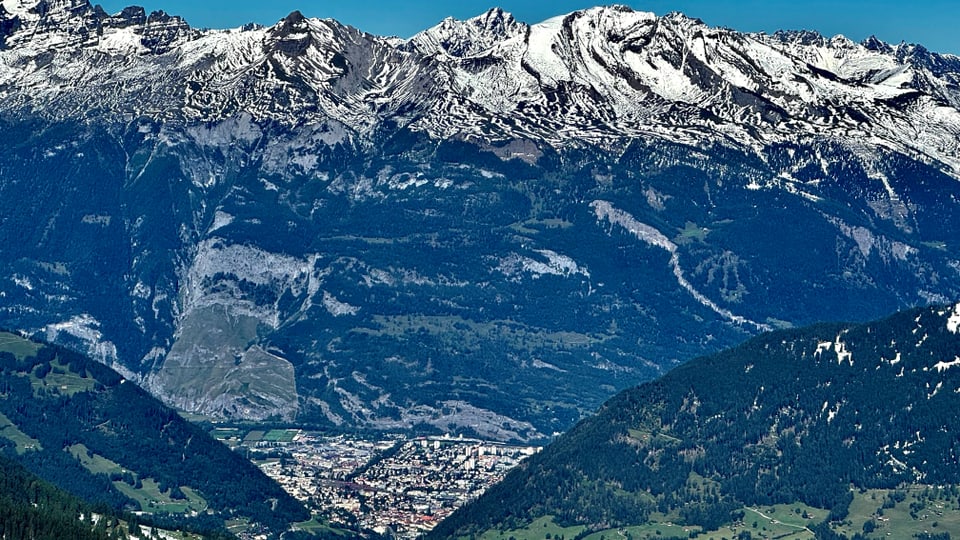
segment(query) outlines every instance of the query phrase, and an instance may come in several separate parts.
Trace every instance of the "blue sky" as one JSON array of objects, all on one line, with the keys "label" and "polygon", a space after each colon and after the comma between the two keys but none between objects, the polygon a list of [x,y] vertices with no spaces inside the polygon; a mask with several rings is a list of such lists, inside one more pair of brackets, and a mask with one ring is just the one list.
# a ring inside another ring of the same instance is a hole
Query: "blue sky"
[{"label": "blue sky", "polygon": [[[635,9],[662,14],[677,10],[698,18],[713,26],[725,26],[744,31],[774,31],[778,29],[813,29],[827,35],[843,34],[858,41],[872,34],[891,43],[903,41],[922,44],[934,51],[960,54],[960,4],[955,0],[720,0],[644,0],[626,3]],[[532,23],[557,15],[599,4],[601,1],[462,0],[454,3],[426,0],[150,0],[141,3],[149,11],[161,9],[170,13],[184,16],[195,27],[228,28],[254,21],[269,26],[296,8],[309,17],[333,18],[374,34],[406,37],[435,24],[448,15],[463,19],[479,14],[497,5],[514,14],[517,19]],[[108,12],[114,13],[126,6],[128,2],[99,0]]]}]

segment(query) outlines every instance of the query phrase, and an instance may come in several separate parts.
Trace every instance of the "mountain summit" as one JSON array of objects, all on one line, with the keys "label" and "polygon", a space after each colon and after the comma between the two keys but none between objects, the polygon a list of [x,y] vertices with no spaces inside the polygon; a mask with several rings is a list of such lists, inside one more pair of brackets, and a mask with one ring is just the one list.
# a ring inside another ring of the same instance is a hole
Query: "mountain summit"
[{"label": "mountain summit", "polygon": [[217,417],[276,418],[334,425],[467,432],[504,439],[533,439],[562,431],[617,390],[659,374],[686,358],[723,348],[761,330],[829,319],[865,320],[903,307],[957,299],[960,267],[960,59],[916,47],[792,32],[764,35],[713,28],[678,13],[660,17],[619,6],[588,9],[528,26],[498,9],[466,21],[448,19],[408,40],[376,37],[332,20],[309,19],[295,12],[273,26],[197,31],[177,17],[132,7],[110,16],[83,0],[6,1],[0,19],[0,124],[11,143],[0,157],[0,232],[9,240],[0,244],[0,314],[5,324],[84,350],[180,408]]}]

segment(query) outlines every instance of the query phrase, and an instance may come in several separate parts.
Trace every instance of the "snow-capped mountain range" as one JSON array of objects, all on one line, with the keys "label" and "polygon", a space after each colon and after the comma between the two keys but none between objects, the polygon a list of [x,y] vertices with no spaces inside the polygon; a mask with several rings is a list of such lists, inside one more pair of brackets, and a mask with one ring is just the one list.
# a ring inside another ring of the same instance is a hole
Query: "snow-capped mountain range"
[{"label": "snow-capped mountain range", "polygon": [[881,146],[944,166],[952,175],[960,174],[960,58],[930,53],[918,45],[889,45],[872,38],[859,45],[841,36],[826,38],[811,32],[749,34],[711,27],[678,13],[660,17],[621,6],[594,8],[527,26],[498,8],[466,21],[448,19],[408,40],[373,36],[331,20],[306,19],[296,11],[270,28],[252,26],[231,30],[193,30],[180,18],[131,7],[111,17],[85,0],[6,0],[0,26],[5,31],[2,77],[4,109],[28,107],[37,112],[59,118],[91,113],[158,116],[169,122],[216,121],[247,112],[254,121],[275,120],[287,125],[324,124],[338,136],[364,141],[387,122],[440,137],[499,143],[527,138],[562,145],[653,135],[684,144],[723,144],[760,152],[767,146],[801,137],[838,139],[869,146]]},{"label": "snow-capped mountain range", "polygon": [[[755,35],[711,27],[678,13],[659,17],[620,6],[598,7],[527,26],[498,8],[466,21],[449,19],[406,40],[374,36],[330,20],[307,19],[296,11],[272,26],[198,31],[176,16],[130,7],[113,16],[83,0],[3,0],[0,12],[0,124],[10,142],[0,161],[1,230],[7,239],[0,248],[0,323],[85,348],[181,408],[207,414],[399,428],[421,425],[509,438],[531,438],[563,429],[618,388],[641,381],[692,355],[715,350],[760,330],[828,318],[867,319],[907,305],[955,300],[960,269],[960,59],[912,45],[828,38],[807,31]],[[543,404],[544,387],[556,393],[555,403]]]}]

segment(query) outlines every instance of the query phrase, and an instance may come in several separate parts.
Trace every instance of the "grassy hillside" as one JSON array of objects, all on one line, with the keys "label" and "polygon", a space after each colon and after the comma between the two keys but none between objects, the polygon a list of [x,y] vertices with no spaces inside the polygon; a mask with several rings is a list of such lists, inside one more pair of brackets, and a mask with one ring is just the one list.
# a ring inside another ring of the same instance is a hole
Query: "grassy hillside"
[{"label": "grassy hillside", "polygon": [[0,451],[41,477],[91,504],[98,504],[115,511],[143,511],[145,521],[204,531],[225,530],[225,520],[246,523],[249,530],[284,531],[290,523],[307,519],[306,510],[253,465],[107,367],[66,349],[31,342],[11,333],[0,333]]}]

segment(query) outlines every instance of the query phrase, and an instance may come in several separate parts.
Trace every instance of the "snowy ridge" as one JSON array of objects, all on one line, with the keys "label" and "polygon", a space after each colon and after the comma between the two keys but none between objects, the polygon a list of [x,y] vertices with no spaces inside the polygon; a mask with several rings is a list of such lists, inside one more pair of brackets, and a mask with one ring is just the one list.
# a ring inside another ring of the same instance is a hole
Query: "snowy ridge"
[{"label": "snowy ridge", "polygon": [[461,58],[481,57],[490,53],[504,41],[521,38],[526,31],[526,26],[514,19],[512,15],[498,8],[474,18],[462,22],[452,18],[446,18],[438,25],[422,32],[408,40],[408,45],[423,54]]},{"label": "snowy ridge", "polygon": [[949,317],[947,321],[947,328],[950,332],[955,334],[960,332],[960,302],[954,306],[954,307],[952,312]]},{"label": "snowy ridge", "polygon": [[244,113],[256,122],[277,121],[289,126],[315,124],[363,145],[382,125],[403,126],[435,136],[499,144],[531,138],[555,146],[589,143],[605,145],[624,137],[652,136],[686,144],[731,146],[762,155],[768,146],[787,141],[820,139],[893,150],[940,166],[954,176],[960,176],[960,59],[908,45],[889,45],[871,38],[860,45],[840,36],[828,38],[807,32],[750,35],[711,27],[677,13],[661,17],[620,6],[589,9],[528,26],[498,9],[466,21],[448,19],[406,41],[373,36],[330,20],[306,19],[297,11],[271,27],[196,31],[179,18],[134,7],[112,16],[82,0],[4,0],[0,28],[6,48],[0,52],[0,108],[70,118],[92,107],[109,120],[144,115],[168,121],[218,121]]}]

